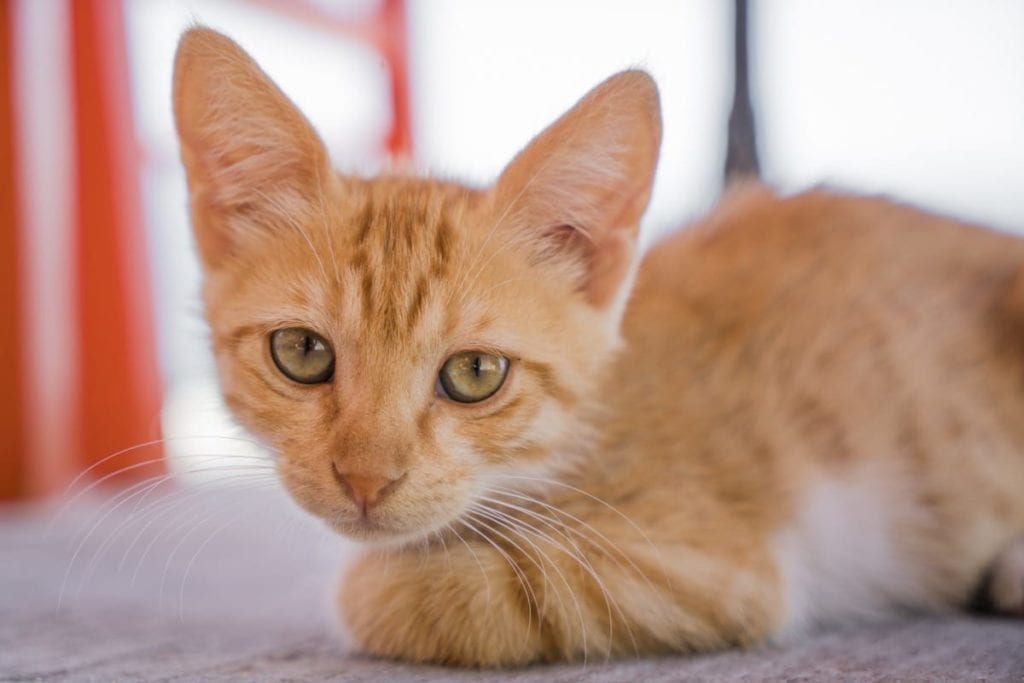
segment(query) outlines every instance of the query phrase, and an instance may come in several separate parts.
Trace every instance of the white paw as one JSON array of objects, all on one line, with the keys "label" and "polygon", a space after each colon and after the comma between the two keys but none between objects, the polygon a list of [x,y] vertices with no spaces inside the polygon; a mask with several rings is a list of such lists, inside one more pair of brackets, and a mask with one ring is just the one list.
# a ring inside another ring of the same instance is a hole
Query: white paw
[{"label": "white paw", "polygon": [[1024,537],[1020,537],[1010,544],[996,559],[993,563],[988,587],[988,597],[993,609],[998,612],[1020,616],[1024,616]]}]

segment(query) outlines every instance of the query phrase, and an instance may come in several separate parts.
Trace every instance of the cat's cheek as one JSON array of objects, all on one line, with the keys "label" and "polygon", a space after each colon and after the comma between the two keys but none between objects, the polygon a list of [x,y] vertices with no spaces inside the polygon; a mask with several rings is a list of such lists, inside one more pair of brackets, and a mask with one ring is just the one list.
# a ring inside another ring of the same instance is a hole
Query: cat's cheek
[{"label": "cat's cheek", "polygon": [[314,516],[322,518],[326,518],[331,507],[331,503],[314,476],[308,469],[289,461],[286,457],[278,462],[277,470],[282,483],[293,500],[304,510]]}]

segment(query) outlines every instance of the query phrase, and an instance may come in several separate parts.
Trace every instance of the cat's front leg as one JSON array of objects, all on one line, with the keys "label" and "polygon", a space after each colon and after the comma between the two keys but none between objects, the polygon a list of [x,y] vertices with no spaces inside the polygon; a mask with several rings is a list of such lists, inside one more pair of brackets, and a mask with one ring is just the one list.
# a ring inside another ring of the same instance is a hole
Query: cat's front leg
[{"label": "cat's front leg", "polygon": [[496,552],[484,547],[475,548],[457,543],[448,547],[439,547],[371,552],[356,562],[343,577],[338,599],[342,621],[360,652],[410,661],[475,666],[508,666],[525,664],[543,658],[544,644],[538,619],[531,609],[519,577],[508,562]]}]

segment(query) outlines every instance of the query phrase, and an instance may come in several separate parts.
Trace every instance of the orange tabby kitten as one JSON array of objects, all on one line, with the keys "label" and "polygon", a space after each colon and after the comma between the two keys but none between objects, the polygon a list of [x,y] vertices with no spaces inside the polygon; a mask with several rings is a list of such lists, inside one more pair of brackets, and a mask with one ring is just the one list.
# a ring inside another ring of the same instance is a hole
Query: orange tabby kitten
[{"label": "orange tabby kitten", "polygon": [[353,178],[333,173],[323,146],[305,118],[235,43],[201,27],[183,35],[175,67],[174,104],[205,281],[205,303],[226,401],[240,420],[278,452],[280,476],[299,504],[342,533],[371,543],[341,582],[340,616],[358,647],[370,653],[416,661],[494,665],[719,648],[789,638],[819,624],[900,611],[963,608],[982,586],[994,608],[1021,612],[1024,599],[1024,241],[884,201],[816,191],[784,199],[756,185],[734,190],[708,218],[658,244],[640,261],[636,248],[637,225],[649,197],[661,135],[655,84],[642,71],[623,72],[602,83],[524,149],[487,191],[409,177]]}]

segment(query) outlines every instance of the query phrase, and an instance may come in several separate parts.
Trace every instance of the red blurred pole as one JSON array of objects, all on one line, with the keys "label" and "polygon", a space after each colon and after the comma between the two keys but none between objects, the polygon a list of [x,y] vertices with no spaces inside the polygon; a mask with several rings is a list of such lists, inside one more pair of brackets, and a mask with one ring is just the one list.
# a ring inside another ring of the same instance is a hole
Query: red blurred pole
[{"label": "red blurred pole", "polygon": [[[121,2],[112,0],[70,0],[75,149],[77,161],[75,205],[76,209],[77,301],[80,375],[78,385],[78,464],[82,469],[117,451],[158,438],[161,391],[156,358],[140,192],[139,162],[133,126],[126,40]],[[163,471],[162,462],[138,467],[144,461],[161,458],[160,446],[143,447],[103,463],[93,471],[97,476],[129,466],[133,477]]]},{"label": "red blurred pole", "polygon": [[393,111],[392,125],[385,141],[386,151],[393,160],[410,160],[413,152],[411,99],[409,75],[408,31],[406,0],[382,0],[376,12],[364,18],[348,19],[340,18],[319,4],[305,0],[248,0],[272,11],[315,26],[321,29],[328,29],[355,40],[365,42],[381,53],[390,81],[390,93]]},{"label": "red blurred pole", "polygon": [[383,0],[379,19],[382,29],[382,39],[380,47],[389,71],[393,109],[392,127],[387,140],[387,149],[393,159],[410,159],[412,154],[412,121],[409,71],[407,17],[405,0]]},{"label": "red blurred pole", "polygon": [[21,242],[18,233],[17,161],[15,157],[15,140],[13,26],[10,4],[7,0],[0,0],[0,320],[4,321],[5,332],[0,333],[0,501],[26,495],[28,484],[26,441],[25,374],[22,362],[25,339],[19,282],[21,277]]}]

